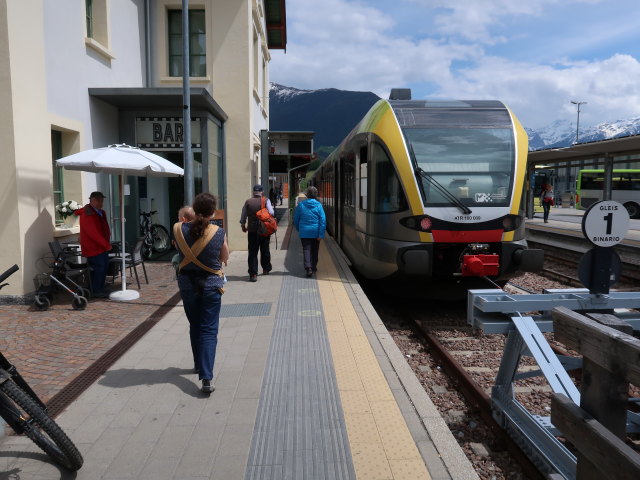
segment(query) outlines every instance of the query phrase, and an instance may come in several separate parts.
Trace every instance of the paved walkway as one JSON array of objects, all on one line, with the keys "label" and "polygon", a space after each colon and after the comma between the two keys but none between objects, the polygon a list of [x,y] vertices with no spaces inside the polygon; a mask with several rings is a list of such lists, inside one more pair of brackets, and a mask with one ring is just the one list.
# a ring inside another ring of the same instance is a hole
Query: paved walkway
[{"label": "paved walkway", "polygon": [[[318,278],[304,278],[299,241],[293,238],[290,250],[272,250],[274,269],[269,277],[260,275],[256,284],[247,282],[246,252],[233,252],[226,271],[229,282],[223,300],[218,349],[214,370],[216,390],[209,398],[200,392],[197,375],[193,374],[187,322],[179,303],[156,322],[154,326],[57,419],[82,452],[86,463],[75,476],[57,469],[27,438],[11,436],[0,441],[0,477],[39,480],[57,478],[100,479],[330,479],[468,479],[478,478],[367,300],[344,264],[333,265],[330,240],[323,242]],[[102,323],[111,320],[110,307],[125,308],[114,315],[131,316],[135,302],[124,306],[109,302],[93,302],[90,306],[106,305]]]}]

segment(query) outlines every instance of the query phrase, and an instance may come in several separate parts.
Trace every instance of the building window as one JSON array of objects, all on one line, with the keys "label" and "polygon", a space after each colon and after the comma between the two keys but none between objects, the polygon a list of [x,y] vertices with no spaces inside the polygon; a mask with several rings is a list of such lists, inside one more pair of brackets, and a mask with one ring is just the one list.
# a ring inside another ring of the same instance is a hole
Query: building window
[{"label": "building window", "polygon": [[87,37],[93,38],[93,0],[85,0],[86,12],[86,23]]},{"label": "building window", "polygon": [[[189,59],[190,77],[202,77],[206,76],[206,33],[205,10],[199,10],[193,9],[189,11]],[[176,77],[182,76],[183,49],[182,38],[182,10],[168,10],[169,36],[169,76]]]},{"label": "building window", "polygon": [[255,92],[259,94],[259,48],[258,35],[254,30],[253,37],[253,84]]},{"label": "building window", "polygon": [[[62,158],[62,134],[58,131],[52,130],[51,133],[52,160],[53,180],[53,195],[54,207],[64,201],[64,193],[63,168],[56,165],[56,160]],[[63,223],[64,219],[61,217],[59,212],[55,211],[55,224]]]}]

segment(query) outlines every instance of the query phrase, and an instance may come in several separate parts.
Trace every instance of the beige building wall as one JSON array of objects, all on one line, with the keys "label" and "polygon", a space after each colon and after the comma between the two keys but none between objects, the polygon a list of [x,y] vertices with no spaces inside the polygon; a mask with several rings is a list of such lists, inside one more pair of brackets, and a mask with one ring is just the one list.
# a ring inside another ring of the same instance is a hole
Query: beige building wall
[{"label": "beige building wall", "polygon": [[47,241],[51,240],[54,213],[53,209],[50,131],[47,114],[44,53],[42,0],[0,2],[0,102],[3,106],[3,113],[0,117],[0,144],[4,147],[0,159],[0,209],[4,214],[0,235],[0,271],[6,269],[16,262],[22,269],[10,278],[10,285],[2,290],[2,295],[20,295],[27,291],[33,291],[33,279],[38,270],[38,257],[48,250]]},{"label": "beige building wall", "polygon": [[[270,58],[266,44],[265,32],[264,7],[262,0],[210,0],[202,2],[190,2],[190,8],[205,8],[207,27],[207,76],[190,79],[191,86],[206,87],[228,117],[224,130],[226,197],[225,201],[229,243],[231,250],[247,250],[246,235],[240,230],[239,219],[244,201],[250,196],[253,184],[260,182],[260,129],[268,129],[268,62]],[[154,87],[182,87],[182,78],[168,76],[168,47],[166,35],[162,36],[167,30],[167,9],[180,8],[181,2],[174,0],[156,0],[155,5],[155,33],[154,44],[158,47],[154,54]],[[211,191],[217,195],[221,192]]]}]

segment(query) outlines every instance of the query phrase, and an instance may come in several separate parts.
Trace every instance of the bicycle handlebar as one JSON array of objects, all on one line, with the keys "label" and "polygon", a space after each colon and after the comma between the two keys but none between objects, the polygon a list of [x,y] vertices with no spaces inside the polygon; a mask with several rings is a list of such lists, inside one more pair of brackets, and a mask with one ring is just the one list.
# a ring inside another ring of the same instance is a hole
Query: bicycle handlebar
[{"label": "bicycle handlebar", "polygon": [[[14,273],[19,270],[19,268],[17,264],[15,264],[3,273],[0,276],[0,284],[6,279]],[[0,289],[1,289],[3,285],[0,285]]]},{"label": "bicycle handlebar", "polygon": [[149,217],[157,213],[157,211],[143,212],[141,210],[140,215],[147,217]]}]

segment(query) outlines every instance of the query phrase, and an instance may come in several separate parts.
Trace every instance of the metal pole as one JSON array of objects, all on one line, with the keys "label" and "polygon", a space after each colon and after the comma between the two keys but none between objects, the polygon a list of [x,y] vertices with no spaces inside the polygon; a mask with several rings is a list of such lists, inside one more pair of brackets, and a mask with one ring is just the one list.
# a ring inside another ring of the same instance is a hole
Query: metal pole
[{"label": "metal pole", "polygon": [[189,54],[189,0],[182,0],[182,32],[183,54],[183,111],[184,153],[184,202],[188,205],[192,204],[194,197],[194,177],[191,146],[191,116],[190,93],[190,77]]},{"label": "metal pole", "polygon": [[571,103],[577,105],[577,116],[576,135],[576,139],[575,143],[577,144],[579,140],[579,121],[580,111],[580,107],[582,104],[586,104],[588,102],[572,101],[571,102]]}]

